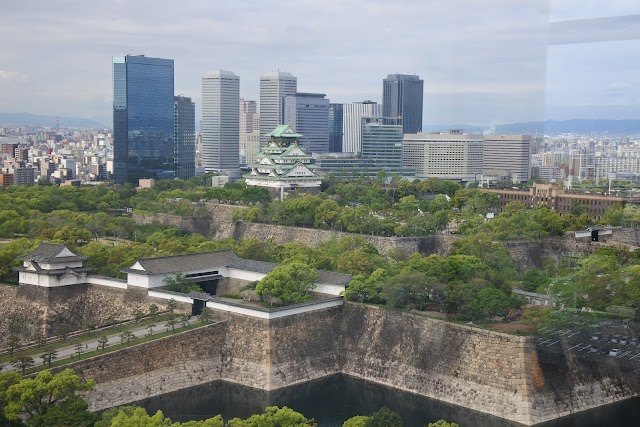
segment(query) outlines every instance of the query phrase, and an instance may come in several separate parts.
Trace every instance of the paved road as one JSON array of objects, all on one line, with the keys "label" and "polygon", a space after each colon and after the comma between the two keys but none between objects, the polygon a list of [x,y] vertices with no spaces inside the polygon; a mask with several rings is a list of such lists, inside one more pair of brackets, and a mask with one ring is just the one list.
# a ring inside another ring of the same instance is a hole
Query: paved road
[{"label": "paved road", "polygon": [[[99,345],[98,341],[99,336],[89,337],[85,336],[78,340],[73,340],[77,343],[79,340],[84,346],[83,353],[95,352]],[[55,361],[68,358],[72,356],[77,356],[76,343],[57,349],[57,357]],[[121,338],[122,332],[109,333],[106,349],[114,345],[121,344]],[[134,334],[136,338],[141,338],[146,336],[149,332],[147,327],[139,327],[129,330]],[[164,326],[166,321],[159,321],[154,329],[153,333],[165,332],[168,329]],[[5,363],[0,372],[5,372],[18,370],[10,363]],[[43,361],[39,355],[33,356],[36,366],[41,365]],[[197,322],[198,318],[194,315],[189,321],[192,326]],[[135,344],[135,339],[131,339],[131,344]],[[182,326],[177,324],[176,327]]]}]

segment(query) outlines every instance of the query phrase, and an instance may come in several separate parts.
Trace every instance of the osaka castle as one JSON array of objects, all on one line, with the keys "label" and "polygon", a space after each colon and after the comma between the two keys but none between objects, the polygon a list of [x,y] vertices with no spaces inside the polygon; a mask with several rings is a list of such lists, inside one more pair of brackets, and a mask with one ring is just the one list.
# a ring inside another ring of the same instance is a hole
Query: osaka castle
[{"label": "osaka castle", "polygon": [[247,186],[256,186],[267,187],[273,190],[278,190],[282,199],[285,192],[300,189],[308,191],[319,191],[321,184],[321,177],[313,171],[313,161],[312,156],[305,153],[299,144],[299,140],[303,135],[297,133],[288,125],[279,125],[271,133],[267,134],[268,141],[266,145],[257,156],[255,164],[251,165],[251,172],[244,176]]}]

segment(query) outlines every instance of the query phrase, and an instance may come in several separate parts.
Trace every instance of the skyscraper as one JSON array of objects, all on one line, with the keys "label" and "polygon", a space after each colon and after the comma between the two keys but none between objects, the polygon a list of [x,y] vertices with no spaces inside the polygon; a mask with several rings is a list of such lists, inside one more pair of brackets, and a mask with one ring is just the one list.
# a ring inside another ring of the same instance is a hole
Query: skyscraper
[{"label": "skyscraper", "polygon": [[113,96],[114,176],[116,183],[132,182],[137,184],[139,178],[173,178],[175,173],[174,122],[174,60],[128,55],[112,58]]},{"label": "skyscraper", "polygon": [[365,101],[361,102],[347,103],[343,104],[343,135],[342,152],[361,153],[362,149],[362,117],[381,117],[382,110],[381,105],[373,101]]},{"label": "skyscraper", "polygon": [[284,115],[283,124],[287,124],[303,135],[300,139],[300,142],[306,152],[311,153],[325,153],[329,151],[329,100],[325,98],[326,94],[308,93],[297,93],[293,96],[286,96],[284,99],[284,105],[283,109]]},{"label": "skyscraper", "polygon": [[206,74],[202,80],[202,153],[203,165],[206,172],[220,172],[234,176],[239,176],[239,77],[230,71],[218,70]]},{"label": "skyscraper", "polygon": [[331,103],[329,106],[329,152],[342,152],[343,126],[343,104]]},{"label": "skyscraper", "polygon": [[297,91],[297,78],[289,73],[277,71],[266,74],[260,77],[260,124],[261,146],[265,146],[267,139],[266,135],[275,129],[276,126],[284,122],[283,111],[284,97],[289,96],[294,96]]},{"label": "skyscraper", "polygon": [[375,169],[390,173],[404,174],[402,160],[403,133],[402,132],[402,119],[398,118],[366,117],[362,119],[362,157],[373,160]]},{"label": "skyscraper", "polygon": [[239,126],[240,148],[241,152],[244,148],[246,136],[254,131],[254,118],[257,113],[257,108],[256,101],[250,100],[245,100],[244,98],[240,98],[239,113]]},{"label": "skyscraper", "polygon": [[405,134],[422,132],[423,101],[423,81],[416,75],[391,74],[385,79],[383,79],[383,111],[382,113],[384,117],[402,117],[404,135]]},{"label": "skyscraper", "polygon": [[196,142],[195,129],[195,105],[190,98],[182,96],[174,96],[174,136],[175,148],[176,170],[176,177],[185,180],[195,176],[195,146]]}]

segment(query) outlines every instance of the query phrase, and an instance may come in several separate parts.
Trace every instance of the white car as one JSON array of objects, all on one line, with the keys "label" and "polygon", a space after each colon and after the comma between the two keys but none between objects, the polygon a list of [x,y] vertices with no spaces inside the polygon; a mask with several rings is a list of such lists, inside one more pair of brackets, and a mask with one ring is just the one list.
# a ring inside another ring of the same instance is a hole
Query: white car
[{"label": "white car", "polygon": [[621,353],[621,350],[619,349],[613,349],[609,352],[609,356],[616,357]]}]

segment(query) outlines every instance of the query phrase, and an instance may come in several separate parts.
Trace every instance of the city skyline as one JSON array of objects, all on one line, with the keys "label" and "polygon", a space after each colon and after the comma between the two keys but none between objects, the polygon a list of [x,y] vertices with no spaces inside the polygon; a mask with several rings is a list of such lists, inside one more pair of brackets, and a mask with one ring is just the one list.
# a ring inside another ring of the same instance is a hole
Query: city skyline
[{"label": "city skyline", "polygon": [[[4,41],[0,79],[0,111],[28,111],[32,113],[93,118],[108,125],[110,121],[110,77],[104,66],[111,56],[128,53],[175,59],[176,69],[176,93],[192,97],[200,117],[200,76],[209,69],[232,69],[243,79],[242,97],[258,100],[259,76],[279,68],[299,77],[299,91],[325,93],[332,102],[341,103],[370,99],[382,102],[380,82],[389,73],[419,74],[425,82],[424,125],[453,123],[492,124],[548,119],[589,118],[640,118],[638,70],[640,62],[632,53],[639,49],[640,5],[621,0],[609,2],[541,1],[532,6],[509,0],[493,0],[488,3],[455,0],[446,4],[426,4],[416,1],[403,1],[390,10],[382,3],[367,1],[292,4],[281,2],[259,5],[194,2],[187,8],[167,2],[150,3],[101,2],[98,6],[73,1],[62,4],[8,4],[3,10],[6,23],[0,31]],[[37,24],[40,20],[48,22],[35,33],[26,22]],[[279,26],[270,25],[276,17],[286,24]],[[314,16],[313,24],[302,24],[309,16]],[[607,42],[582,43],[596,39]],[[623,21],[614,17],[628,14]],[[426,16],[433,25],[424,25]],[[381,31],[363,31],[377,27]]]}]

